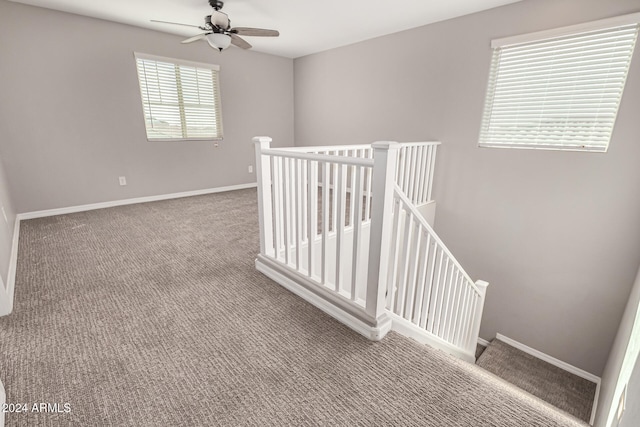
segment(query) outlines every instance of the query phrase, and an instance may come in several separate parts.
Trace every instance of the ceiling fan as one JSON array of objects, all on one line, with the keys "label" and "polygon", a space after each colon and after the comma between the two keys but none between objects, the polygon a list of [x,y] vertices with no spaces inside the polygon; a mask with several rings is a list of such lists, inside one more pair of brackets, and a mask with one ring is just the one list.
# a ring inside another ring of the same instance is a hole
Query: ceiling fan
[{"label": "ceiling fan", "polygon": [[163,21],[151,20],[153,22],[193,27],[198,28],[205,32],[182,41],[183,44],[194,42],[205,38],[211,46],[221,51],[232,44],[243,49],[250,49],[252,45],[239,36],[277,37],[280,33],[276,30],[244,27],[231,28],[231,22],[227,14],[221,11],[224,4],[222,0],[209,0],[209,4],[215,10],[212,14],[205,17],[205,22],[202,26]]}]

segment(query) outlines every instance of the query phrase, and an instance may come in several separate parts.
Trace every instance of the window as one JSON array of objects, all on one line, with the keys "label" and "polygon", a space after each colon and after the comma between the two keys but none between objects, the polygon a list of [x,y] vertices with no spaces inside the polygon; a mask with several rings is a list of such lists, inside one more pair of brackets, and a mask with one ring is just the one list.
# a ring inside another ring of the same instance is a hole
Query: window
[{"label": "window", "polygon": [[220,68],[216,65],[198,63],[135,53],[147,135],[148,141],[195,140],[219,140],[223,138],[221,108],[218,73]]},{"label": "window", "polygon": [[590,151],[607,152],[637,37],[640,13],[615,18],[554,30],[496,40],[492,41],[493,55],[479,141],[480,147],[500,147]]}]

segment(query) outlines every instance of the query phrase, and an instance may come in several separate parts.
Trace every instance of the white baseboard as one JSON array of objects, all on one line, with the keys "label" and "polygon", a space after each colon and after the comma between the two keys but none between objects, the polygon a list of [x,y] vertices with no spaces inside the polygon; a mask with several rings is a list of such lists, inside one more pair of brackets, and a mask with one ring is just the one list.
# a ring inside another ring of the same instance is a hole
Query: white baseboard
[{"label": "white baseboard", "polygon": [[160,195],[118,200],[105,202],[45,210],[36,211],[18,214],[18,218],[22,220],[32,219],[93,210],[119,206],[142,203],[166,200],[194,196],[244,189],[253,188],[257,188],[257,183],[249,183],[229,186],[205,189]]},{"label": "white baseboard", "polygon": [[482,346],[485,347],[487,347],[490,343],[490,342],[479,337],[477,343]]},{"label": "white baseboard", "polygon": [[597,408],[600,392],[601,385],[601,381],[596,382],[596,388],[592,410],[589,423],[590,425],[594,425]]},{"label": "white baseboard", "polygon": [[18,251],[20,220],[17,216],[14,222],[14,230],[10,255],[6,286],[5,285],[4,294],[2,300],[2,304],[0,304],[0,316],[5,316],[11,313],[13,309],[14,294],[16,275]]},{"label": "white baseboard", "polygon": [[416,326],[411,322],[389,311],[388,314],[392,320],[392,330],[404,336],[412,339],[422,344],[428,345],[432,347],[443,351],[469,363],[475,363],[475,353],[468,353],[461,349],[456,347],[434,335]]},{"label": "white baseboard", "polygon": [[577,376],[583,378],[596,384],[596,388],[590,423],[592,426],[595,419],[595,415],[598,401],[601,383],[601,378],[581,369],[548,355],[519,342],[505,336],[501,334],[497,333],[495,338],[501,341],[530,355],[535,357],[557,367]]},{"label": "white baseboard", "polygon": [[376,327],[369,325],[323,298],[307,289],[269,266],[258,258],[255,263],[256,269],[285,288],[308,302],[361,335],[370,340],[377,341],[381,340],[392,328],[392,321],[388,316],[382,319]]},{"label": "white baseboard", "polygon": [[564,370],[582,378],[586,379],[597,384],[600,380],[600,378],[588,372],[539,351],[498,333],[496,336],[497,339],[518,349],[526,353]]},{"label": "white baseboard", "polygon": [[7,295],[9,303],[9,313],[13,310],[14,293],[15,287],[17,267],[18,253],[19,240],[20,228],[20,219],[16,217],[14,224],[14,230],[12,244],[9,267],[8,276],[7,289]]},{"label": "white baseboard", "polygon": [[2,382],[0,380],[0,404],[3,410],[1,411],[0,412],[0,427],[4,427],[5,423],[5,415],[4,406],[6,402],[6,393]]}]

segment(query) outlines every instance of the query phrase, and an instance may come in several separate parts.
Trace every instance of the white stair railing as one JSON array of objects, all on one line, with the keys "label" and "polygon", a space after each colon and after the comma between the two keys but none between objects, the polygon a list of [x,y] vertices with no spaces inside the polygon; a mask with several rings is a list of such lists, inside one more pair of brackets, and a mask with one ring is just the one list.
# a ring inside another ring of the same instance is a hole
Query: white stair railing
[{"label": "white stair railing", "polygon": [[370,339],[381,339],[392,326],[401,333],[443,349],[467,360],[473,360],[486,288],[486,282],[473,283],[416,208],[432,201],[432,186],[436,149],[439,142],[409,143],[382,142],[369,145],[270,148],[271,138],[257,136],[254,140],[256,148],[261,253],[256,260],[257,269]]},{"label": "white stair railing", "polygon": [[267,184],[266,176],[262,173],[263,202],[264,209],[273,213],[269,224],[265,221],[264,254],[306,276],[324,286],[333,289],[358,304],[363,304],[363,292],[358,292],[357,286],[365,282],[357,279],[364,269],[358,267],[367,258],[361,259],[364,243],[362,235],[363,226],[370,224],[370,190],[373,159],[307,153],[261,147],[260,154],[270,163],[261,165],[270,171]]},{"label": "white stair railing", "polygon": [[393,225],[391,239],[391,254],[388,280],[387,307],[393,314],[394,327],[398,325],[406,333],[416,339],[431,343],[433,337],[438,337],[438,344],[462,358],[474,360],[487,285],[483,280],[474,283],[434,231],[399,186],[395,186],[393,201]]},{"label": "white stair railing", "polygon": [[[257,268],[271,278],[371,339],[380,339],[391,329],[391,322],[385,310],[384,296],[386,285],[378,274],[369,275],[371,265],[381,265],[379,258],[388,259],[388,248],[375,248],[374,242],[384,226],[389,227],[391,217],[375,214],[375,203],[391,203],[391,191],[385,195],[387,160],[382,154],[375,158],[311,153],[301,150],[270,148],[270,137],[255,138],[258,184],[261,252],[256,261]],[[370,197],[375,191],[376,199]],[[377,180],[379,189],[374,189]]]},{"label": "white stair railing", "polygon": [[436,150],[440,142],[414,142],[412,143],[400,143],[396,173],[396,182],[405,195],[411,200],[414,205],[418,206],[432,201],[432,190],[436,156]]},{"label": "white stair railing", "polygon": [[[433,201],[432,192],[437,148],[441,143],[437,140],[427,142],[409,142],[397,143],[398,150],[396,166],[395,181],[411,201],[417,206]],[[341,156],[373,159],[373,153],[372,144],[357,144],[353,145],[294,147],[279,148],[280,150],[303,153]]]}]

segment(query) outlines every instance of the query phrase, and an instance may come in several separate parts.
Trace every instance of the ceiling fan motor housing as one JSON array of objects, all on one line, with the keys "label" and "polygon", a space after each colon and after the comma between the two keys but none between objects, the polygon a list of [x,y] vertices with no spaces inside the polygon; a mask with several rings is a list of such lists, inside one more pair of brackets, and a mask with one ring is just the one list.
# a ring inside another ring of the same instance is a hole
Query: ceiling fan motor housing
[{"label": "ceiling fan motor housing", "polygon": [[230,28],[231,22],[226,14],[223,12],[216,11],[213,15],[207,15],[205,18],[205,27],[202,29],[212,31],[215,33],[223,33]]},{"label": "ceiling fan motor housing", "polygon": [[240,36],[275,37],[279,36],[279,31],[259,28],[240,27],[236,28],[231,28],[231,22],[227,14],[221,11],[224,4],[221,0],[208,0],[209,4],[215,10],[209,15],[205,16],[204,25],[199,26],[163,21],[153,21],[169,24],[192,26],[200,29],[205,32],[182,41],[182,43],[191,43],[199,40],[206,39],[211,46],[222,51],[232,44],[243,49],[249,49],[253,47]]},{"label": "ceiling fan motor housing", "polygon": [[217,11],[220,10],[224,6],[224,2],[219,0],[209,0],[209,5]]}]

